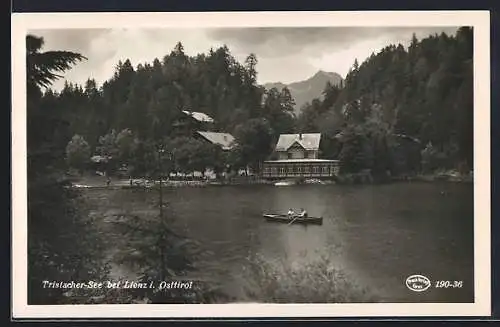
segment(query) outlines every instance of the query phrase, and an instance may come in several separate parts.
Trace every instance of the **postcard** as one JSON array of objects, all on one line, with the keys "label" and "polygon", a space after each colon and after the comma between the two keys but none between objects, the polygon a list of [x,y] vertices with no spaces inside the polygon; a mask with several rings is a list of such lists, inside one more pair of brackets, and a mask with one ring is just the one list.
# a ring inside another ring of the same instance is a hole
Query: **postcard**
[{"label": "postcard", "polygon": [[12,226],[13,318],[278,318],[490,316],[490,62],[489,11],[357,12],[56,13],[12,14],[12,175],[13,205]]}]

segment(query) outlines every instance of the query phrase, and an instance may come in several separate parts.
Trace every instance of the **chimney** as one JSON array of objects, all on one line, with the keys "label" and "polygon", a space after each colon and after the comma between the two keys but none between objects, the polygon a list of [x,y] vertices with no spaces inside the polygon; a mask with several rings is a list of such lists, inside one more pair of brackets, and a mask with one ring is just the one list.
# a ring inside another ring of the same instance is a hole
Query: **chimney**
[{"label": "chimney", "polygon": [[299,135],[299,140],[302,140],[302,132],[300,132]]}]

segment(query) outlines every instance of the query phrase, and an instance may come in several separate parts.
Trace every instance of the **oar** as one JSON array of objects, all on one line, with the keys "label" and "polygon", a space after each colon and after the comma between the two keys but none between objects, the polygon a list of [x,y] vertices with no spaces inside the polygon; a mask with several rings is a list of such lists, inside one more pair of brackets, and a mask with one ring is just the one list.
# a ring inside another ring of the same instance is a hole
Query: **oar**
[{"label": "oar", "polygon": [[290,225],[300,216],[296,216],[293,220],[288,223],[288,225]]}]

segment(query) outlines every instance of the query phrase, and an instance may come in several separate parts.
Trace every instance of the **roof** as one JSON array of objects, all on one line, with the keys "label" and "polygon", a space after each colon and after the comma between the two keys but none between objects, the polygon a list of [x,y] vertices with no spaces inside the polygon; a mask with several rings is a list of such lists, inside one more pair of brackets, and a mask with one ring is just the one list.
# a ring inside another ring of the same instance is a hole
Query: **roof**
[{"label": "roof", "polygon": [[300,144],[305,150],[318,150],[321,138],[321,133],[304,133],[302,134],[281,134],[276,147],[276,151],[286,151],[296,142]]},{"label": "roof", "polygon": [[234,138],[231,134],[227,133],[212,132],[198,131],[196,132],[212,143],[221,146],[223,150],[228,150],[232,148],[233,144]]},{"label": "roof", "polygon": [[111,156],[107,156],[95,155],[91,157],[90,160],[95,163],[106,162],[108,162],[111,158]]},{"label": "roof", "polygon": [[213,118],[212,118],[206,114],[205,113],[188,111],[187,110],[183,110],[182,112],[192,117],[198,121],[203,122],[214,122]]},{"label": "roof", "polygon": [[264,163],[326,163],[330,162],[333,163],[339,162],[339,160],[319,159],[314,159],[305,158],[301,159],[288,159],[272,160],[264,161]]}]

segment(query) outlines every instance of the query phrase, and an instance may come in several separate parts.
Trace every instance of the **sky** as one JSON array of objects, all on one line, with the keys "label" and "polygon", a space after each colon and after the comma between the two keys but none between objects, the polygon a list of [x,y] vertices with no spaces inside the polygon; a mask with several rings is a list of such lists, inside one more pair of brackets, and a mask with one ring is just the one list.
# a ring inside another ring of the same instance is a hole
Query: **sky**
[{"label": "sky", "polygon": [[89,77],[95,79],[99,85],[111,77],[119,60],[130,59],[134,66],[140,63],[152,62],[156,58],[160,59],[171,51],[178,41],[182,42],[186,54],[195,55],[226,44],[234,57],[241,62],[251,53],[256,54],[258,61],[257,67],[259,83],[278,82],[289,83],[307,79],[320,70],[339,73],[344,78],[356,58],[361,63],[372,53],[376,53],[389,44],[399,44],[408,45],[414,32],[419,40],[431,34],[444,32],[448,34],[455,34],[457,27],[440,26],[440,27],[287,27],[243,28],[136,29],[67,29],[31,30],[30,33],[44,38],[45,43],[42,51],[63,50],[78,52],[87,57],[87,61],[79,63],[66,73],[64,78],[54,84],[54,89],[60,89],[66,80],[74,83],[83,84]]}]

